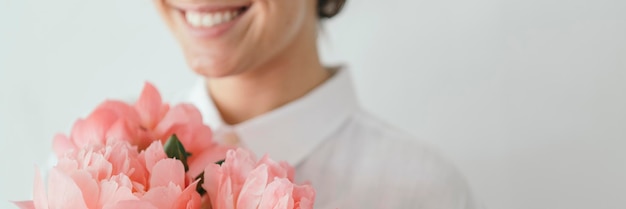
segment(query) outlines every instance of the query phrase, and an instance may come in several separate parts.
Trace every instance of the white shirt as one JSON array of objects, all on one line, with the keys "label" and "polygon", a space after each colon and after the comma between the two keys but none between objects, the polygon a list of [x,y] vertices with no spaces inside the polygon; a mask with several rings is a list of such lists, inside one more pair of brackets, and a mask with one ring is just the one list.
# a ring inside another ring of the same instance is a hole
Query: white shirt
[{"label": "white shirt", "polygon": [[315,207],[321,209],[417,208],[432,209],[463,209],[476,208],[465,180],[456,169],[435,151],[422,142],[382,122],[359,107],[348,70],[339,70],[326,82],[301,98],[265,114],[233,126],[227,125],[223,122],[206,89],[204,82],[199,82],[192,91],[188,101],[197,106],[203,115],[206,124],[215,130],[216,138],[236,134],[242,147],[248,148],[260,156],[267,154],[275,160],[285,160],[296,168],[296,182],[310,181],[317,192]]}]

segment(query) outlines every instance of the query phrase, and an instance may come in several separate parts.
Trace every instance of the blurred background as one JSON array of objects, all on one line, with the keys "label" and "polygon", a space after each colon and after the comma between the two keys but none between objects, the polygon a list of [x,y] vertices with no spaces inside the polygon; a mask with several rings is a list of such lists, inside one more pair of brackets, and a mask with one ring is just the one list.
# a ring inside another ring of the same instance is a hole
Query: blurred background
[{"label": "blurred background", "polygon": [[[352,72],[363,106],[393,124],[439,147],[464,173],[478,198],[489,208],[526,209],[530,208],[597,209],[626,208],[626,0],[451,0],[435,1],[413,0],[349,0],[346,9],[337,19],[324,23],[321,41],[324,62],[331,64],[345,64]],[[54,0],[0,0],[0,163],[0,208],[15,208],[7,201],[30,199],[35,166],[45,167],[51,152],[51,139],[55,133],[68,131],[75,119],[86,114],[105,98],[129,98],[139,94],[144,81],[154,82],[168,99],[190,87],[197,78],[187,68],[175,42],[159,19],[149,0]]]}]

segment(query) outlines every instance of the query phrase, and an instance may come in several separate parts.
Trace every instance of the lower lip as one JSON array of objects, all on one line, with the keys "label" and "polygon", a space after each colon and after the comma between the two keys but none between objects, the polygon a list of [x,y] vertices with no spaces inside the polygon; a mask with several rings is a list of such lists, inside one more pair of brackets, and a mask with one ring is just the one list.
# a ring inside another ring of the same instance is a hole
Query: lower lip
[{"label": "lower lip", "polygon": [[194,27],[187,22],[184,12],[179,12],[184,23],[189,32],[193,37],[207,39],[213,39],[218,38],[226,33],[232,29],[245,13],[245,12],[240,14],[235,18],[227,22],[216,25],[209,27]]}]

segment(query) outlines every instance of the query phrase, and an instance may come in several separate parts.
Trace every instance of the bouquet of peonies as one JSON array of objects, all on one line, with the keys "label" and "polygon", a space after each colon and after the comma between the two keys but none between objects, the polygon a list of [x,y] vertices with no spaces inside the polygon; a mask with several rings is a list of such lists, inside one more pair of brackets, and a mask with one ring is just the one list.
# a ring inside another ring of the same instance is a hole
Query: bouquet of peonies
[{"label": "bouquet of peonies", "polygon": [[87,118],[78,120],[74,125],[69,136],[59,134],[54,139],[53,148],[58,158],[58,164],[48,172],[47,190],[38,171],[35,178],[33,200],[14,203],[22,209],[125,209],[133,208],[150,209],[195,209],[199,208],[218,209],[312,209],[316,191],[309,185],[298,185],[294,183],[294,169],[285,162],[276,162],[265,156],[258,161],[250,151],[239,148],[222,146],[212,141],[212,133],[209,127],[203,124],[200,112],[192,105],[182,104],[171,107],[163,103],[160,94],[151,84],[147,83],[138,101],[133,105],[118,101],[106,101],[96,108]]}]

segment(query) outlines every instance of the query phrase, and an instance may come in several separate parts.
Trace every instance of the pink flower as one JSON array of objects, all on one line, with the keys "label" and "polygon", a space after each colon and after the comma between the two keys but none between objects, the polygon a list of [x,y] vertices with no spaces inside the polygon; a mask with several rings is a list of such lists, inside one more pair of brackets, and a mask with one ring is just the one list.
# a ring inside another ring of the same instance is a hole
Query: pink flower
[{"label": "pink flower", "polygon": [[78,150],[90,146],[104,145],[109,140],[127,141],[136,146],[141,150],[145,149],[154,141],[159,141],[163,143],[175,133],[191,155],[188,159],[190,169],[189,176],[198,176],[207,165],[222,159],[227,149],[220,147],[212,141],[212,132],[210,128],[203,124],[201,113],[192,104],[181,104],[171,107],[163,102],[161,96],[155,87],[149,83],[146,83],[139,99],[133,106],[121,101],[107,101],[98,106],[87,118],[78,120],[75,124],[69,136],[59,134],[54,138],[53,145],[56,154],[60,157],[72,150]]},{"label": "pink flower", "polygon": [[183,165],[179,160],[167,158],[160,142],[154,142],[144,151],[139,152],[137,148],[124,141],[112,141],[103,146],[97,146],[68,153],[60,160],[58,165],[50,171],[46,192],[38,170],[34,185],[34,201],[16,203],[21,209],[98,209],[139,208],[172,209],[188,209],[201,208],[201,197],[196,191],[197,182],[188,183]]},{"label": "pink flower", "polygon": [[210,165],[205,169],[204,182],[203,187],[207,192],[209,198],[213,209],[312,209],[315,196],[315,192],[310,185],[297,185],[293,183],[293,177],[294,169],[284,162],[278,163],[271,160],[266,156],[257,162],[252,152],[241,149],[228,151],[225,162],[221,166],[217,165]]},{"label": "pink flower", "polygon": [[[163,102],[160,94],[153,85],[146,83],[139,100],[133,105],[118,101],[107,101],[98,106],[89,116],[76,122],[69,136],[60,134],[55,137],[53,147],[59,159],[58,164],[50,171],[46,190],[38,170],[35,181],[33,201],[18,202],[14,204],[23,209],[115,209],[134,208],[157,209],[194,209],[203,208],[226,209],[312,209],[315,196],[313,188],[309,185],[294,185],[294,169],[286,163],[272,161],[265,155],[259,162],[251,152],[243,149],[232,150],[213,142],[211,129],[203,123],[200,112],[192,105],[182,104],[171,107]],[[163,144],[175,134],[179,140],[173,140],[168,143],[166,155]],[[225,162],[221,166],[214,163],[224,158],[226,156]],[[206,196],[202,197],[198,190],[206,190]],[[168,158],[168,154],[178,159]]]}]

